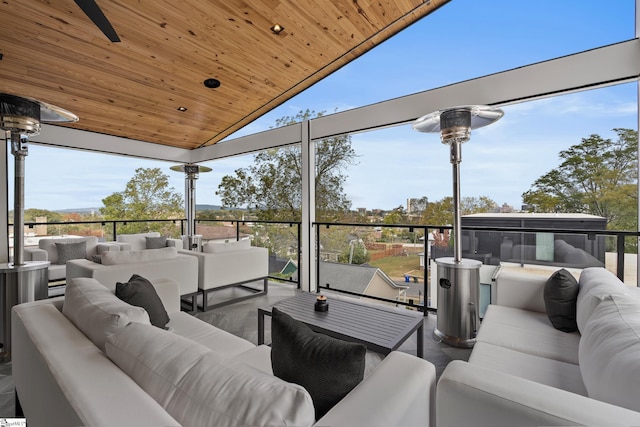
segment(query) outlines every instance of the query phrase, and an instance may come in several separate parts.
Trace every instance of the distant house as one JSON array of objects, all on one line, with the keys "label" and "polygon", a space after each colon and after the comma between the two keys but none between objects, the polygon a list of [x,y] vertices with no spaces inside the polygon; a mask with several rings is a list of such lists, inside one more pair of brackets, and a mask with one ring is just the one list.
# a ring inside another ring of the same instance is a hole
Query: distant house
[{"label": "distant house", "polygon": [[396,283],[378,268],[367,265],[355,265],[327,262],[320,262],[319,271],[320,278],[319,285],[360,294],[380,297],[393,300],[400,300],[404,301],[408,287]]}]

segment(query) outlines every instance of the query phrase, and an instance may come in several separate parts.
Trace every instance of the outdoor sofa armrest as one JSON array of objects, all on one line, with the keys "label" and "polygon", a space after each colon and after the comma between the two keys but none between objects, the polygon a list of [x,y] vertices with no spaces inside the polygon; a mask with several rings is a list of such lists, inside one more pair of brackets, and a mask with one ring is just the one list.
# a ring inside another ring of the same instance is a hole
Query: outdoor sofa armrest
[{"label": "outdoor sofa armrest", "polygon": [[25,261],[48,261],[48,255],[47,251],[39,248],[31,247],[24,247],[24,253]]},{"label": "outdoor sofa armrest", "polygon": [[383,427],[394,426],[427,426],[435,427],[435,415],[434,411],[436,375],[435,366],[426,360],[401,352],[393,351],[367,377],[315,424],[317,426]]},{"label": "outdoor sofa armrest", "polygon": [[93,273],[95,270],[107,268],[103,265],[86,259],[74,259],[70,260],[66,263],[66,279],[69,280],[80,277],[93,277]]},{"label": "outdoor sofa armrest", "polygon": [[162,278],[160,279],[154,279],[150,281],[161,300],[166,311],[169,315],[181,311],[180,294],[180,285],[174,279],[168,279]]},{"label": "outdoor sofa armrest", "polygon": [[96,255],[100,255],[105,252],[112,251],[120,251],[120,245],[116,242],[101,242],[96,245]]},{"label": "outdoor sofa armrest", "polygon": [[469,426],[479,427],[486,426],[495,427],[521,425],[621,425],[638,425],[640,421],[640,413],[584,396],[459,360],[454,360],[447,366],[438,382],[436,396],[436,409],[437,425],[462,427]]}]

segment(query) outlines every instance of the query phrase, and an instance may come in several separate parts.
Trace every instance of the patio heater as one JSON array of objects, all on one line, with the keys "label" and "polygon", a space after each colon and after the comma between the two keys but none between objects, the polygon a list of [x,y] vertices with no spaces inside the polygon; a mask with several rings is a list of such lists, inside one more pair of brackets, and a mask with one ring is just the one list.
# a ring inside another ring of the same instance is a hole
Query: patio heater
[{"label": "patio heater", "polygon": [[78,120],[77,116],[61,108],[32,99],[8,94],[0,93],[0,127],[5,133],[5,140],[11,145],[11,152],[14,157],[14,202],[13,241],[13,262],[0,264],[0,319],[2,326],[0,333],[2,348],[0,352],[0,360],[7,361],[11,359],[11,307],[16,304],[48,298],[48,261],[24,261],[24,195],[25,159],[28,154],[28,139],[30,135],[36,135],[40,132],[41,122],[74,122]]},{"label": "patio heater", "polygon": [[465,348],[473,347],[479,322],[479,274],[482,263],[474,259],[462,259],[461,236],[460,180],[461,146],[470,139],[471,130],[491,124],[501,118],[504,114],[501,109],[487,106],[458,106],[431,113],[416,120],[412,125],[413,129],[422,132],[440,132],[442,143],[450,146],[450,160],[453,171],[453,193],[454,215],[453,233],[454,241],[454,257],[436,258],[438,291],[437,295],[438,309],[437,324],[433,334],[437,339],[449,345]]},{"label": "patio heater", "polygon": [[199,177],[199,173],[211,172],[211,168],[194,164],[174,165],[170,169],[174,171],[185,172],[185,210],[187,221],[186,234],[182,236],[184,248],[195,251],[201,251],[202,247],[202,235],[195,235],[195,230],[196,204],[195,199],[196,181]]}]

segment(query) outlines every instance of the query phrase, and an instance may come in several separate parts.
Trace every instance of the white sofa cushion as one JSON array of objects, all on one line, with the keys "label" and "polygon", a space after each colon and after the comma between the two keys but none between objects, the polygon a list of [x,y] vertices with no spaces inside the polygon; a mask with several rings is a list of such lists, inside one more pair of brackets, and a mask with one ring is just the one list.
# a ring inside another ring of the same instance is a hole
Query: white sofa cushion
[{"label": "white sofa cushion", "polygon": [[511,349],[482,342],[477,342],[469,359],[469,363],[520,377],[556,388],[587,396],[587,391],[583,382],[580,367],[577,365],[544,357],[536,356]]},{"label": "white sofa cushion", "polygon": [[476,339],[480,342],[485,342],[537,356],[548,358],[577,365],[579,360],[578,353],[580,336],[578,332],[566,333],[558,330],[553,327],[546,314],[516,308],[493,305],[489,305]]},{"label": "white sofa cushion", "polygon": [[116,240],[117,242],[124,243],[131,245],[131,251],[141,251],[146,249],[146,237],[159,237],[162,235],[158,232],[147,232],[149,233],[126,234],[117,235]]},{"label": "white sofa cushion", "polygon": [[640,393],[640,340],[640,312],[637,299],[626,295],[614,294],[601,300],[584,328],[579,350],[580,366],[584,382],[590,397],[640,412],[640,401],[638,397]]},{"label": "white sofa cushion", "polygon": [[587,268],[582,271],[579,281],[579,290],[577,299],[576,318],[579,331],[584,334],[584,329],[590,317],[601,301],[610,295],[615,294],[626,294],[627,288],[614,274],[603,268]]},{"label": "white sofa cushion", "polygon": [[176,257],[178,253],[176,247],[166,247],[164,248],[144,250],[127,252],[128,251],[112,252],[105,252],[102,256],[102,264],[105,265],[128,264],[152,261],[162,260],[174,258]]},{"label": "white sofa cushion", "polygon": [[309,395],[302,387],[282,381],[278,378],[246,365],[236,364],[225,364],[216,353],[193,341],[154,327],[133,323],[108,337],[107,343],[107,355],[176,419],[183,425],[224,427],[268,425],[281,425],[310,426],[315,422],[313,404]]},{"label": "white sofa cushion", "polygon": [[255,348],[254,344],[219,328],[212,328],[210,324],[203,321],[185,312],[176,312],[170,315],[171,319],[167,326],[170,330],[176,334],[194,341],[208,348],[217,352],[221,357],[226,358],[233,357],[248,350]]},{"label": "white sofa cushion", "polygon": [[203,253],[222,253],[236,251],[251,248],[251,241],[247,239],[242,240],[223,243],[208,243],[203,246]]},{"label": "white sofa cushion", "polygon": [[69,281],[66,287],[62,313],[97,346],[104,351],[106,336],[125,326],[131,322],[150,324],[149,316],[143,308],[130,305],[116,297],[110,290],[92,278],[77,278]]}]

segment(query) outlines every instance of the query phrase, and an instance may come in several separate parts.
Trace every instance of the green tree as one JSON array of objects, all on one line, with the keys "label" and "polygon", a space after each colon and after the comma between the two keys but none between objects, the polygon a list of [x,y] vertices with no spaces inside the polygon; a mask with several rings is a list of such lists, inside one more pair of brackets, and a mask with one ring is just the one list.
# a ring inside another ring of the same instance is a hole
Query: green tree
[{"label": "green tree", "polygon": [[615,229],[637,229],[637,166],[638,132],[633,130],[616,128],[612,130],[618,135],[615,140],[603,138],[595,134],[559,153],[561,164],[535,181],[527,192],[522,196],[525,203],[533,206],[537,212],[587,213],[607,218],[608,228]]},{"label": "green tree", "polygon": [[338,257],[338,261],[341,263],[360,265],[365,263],[369,261],[370,257],[369,253],[367,251],[363,242],[358,240],[353,240],[349,242],[349,243]]},{"label": "green tree", "polygon": [[[105,220],[132,220],[155,219],[175,219],[184,217],[183,197],[169,186],[168,175],[162,173],[159,168],[137,168],[134,176],[127,184],[124,191],[111,194],[102,200],[104,206],[99,209]],[[174,236],[179,233],[174,225],[161,222],[162,223],[129,223],[125,225],[118,225],[118,233],[133,233],[147,231],[159,231]]]},{"label": "green tree", "polygon": [[387,214],[385,216],[383,220],[383,224],[402,224],[406,223],[406,219],[407,217],[406,212],[403,206],[399,204],[399,206],[395,208]]},{"label": "green tree", "polygon": [[[429,203],[423,213],[422,218],[422,223],[429,225],[442,225],[453,224],[453,213],[454,209],[452,197],[446,197],[438,201]],[[473,197],[468,196],[460,198],[460,207],[461,215],[468,215],[478,213],[494,212],[497,207],[497,203],[487,196]]]},{"label": "green tree", "polygon": [[[255,212],[259,220],[301,220],[302,182],[301,149],[299,145],[265,150],[255,155],[253,164],[245,168],[237,169],[234,175],[224,176],[216,192],[225,207],[246,207]],[[351,138],[347,135],[323,139],[315,143],[316,181],[315,191],[316,201],[316,216],[319,221],[333,221],[349,210],[351,203],[344,192],[343,186],[346,179],[344,172],[347,166],[355,163],[356,155],[351,146]],[[323,114],[308,110],[299,112],[295,117],[286,116],[276,121],[276,126],[283,126],[303,121]]]},{"label": "green tree", "polygon": [[46,222],[58,222],[62,221],[62,216],[60,213],[42,209],[31,208],[24,211],[24,218],[25,222],[35,222],[37,217],[38,218],[42,217],[46,218]]}]

